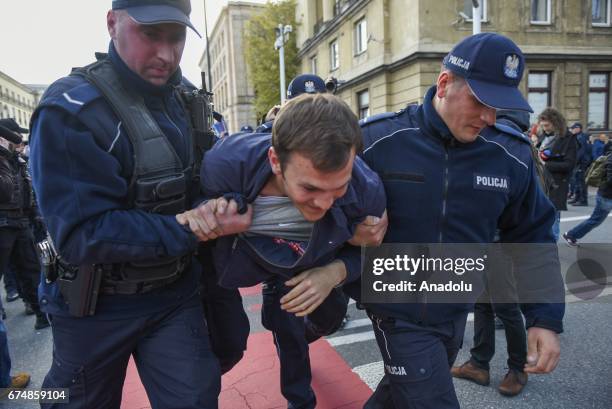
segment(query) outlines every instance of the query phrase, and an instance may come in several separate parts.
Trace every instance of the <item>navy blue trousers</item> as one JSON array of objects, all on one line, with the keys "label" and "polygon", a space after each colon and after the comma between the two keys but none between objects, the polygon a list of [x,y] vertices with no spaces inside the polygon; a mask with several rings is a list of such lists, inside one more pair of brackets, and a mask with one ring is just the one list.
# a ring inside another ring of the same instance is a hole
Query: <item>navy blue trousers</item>
[{"label": "navy blue trousers", "polygon": [[55,315],[51,318],[54,350],[52,365],[43,383],[42,388],[69,388],[69,403],[41,405],[42,408],[68,409],[72,408],[119,409],[128,361],[132,355],[153,409],[216,409],[220,385],[220,371],[218,362],[212,351],[201,302],[198,296],[192,296],[179,305],[174,305],[164,310],[125,319],[105,317],[103,313],[89,317],[79,318]]},{"label": "navy blue trousers", "polygon": [[280,277],[265,282],[263,288],[262,323],[264,327],[272,332],[280,363],[280,374],[281,392],[287,401],[289,409],[314,409],[316,405],[316,398],[310,385],[312,379],[309,355],[309,342],[314,340],[321,336],[328,335],[334,332],[339,328],[346,313],[348,300],[340,290],[334,289],[319,307],[305,318],[299,317],[280,309],[280,299],[292,289],[283,284],[286,278]]},{"label": "navy blue trousers", "polygon": [[30,229],[26,227],[0,227],[0,272],[6,272],[11,264],[15,267],[15,271],[23,299],[30,304],[37,315],[41,315],[37,294],[37,285],[40,281],[41,269],[35,247],[34,238]]},{"label": "navy blue trousers", "polygon": [[456,320],[433,326],[422,326],[402,320],[390,318],[380,318],[370,313],[377,342],[383,358],[385,374],[374,393],[366,403],[364,409],[460,409],[455,392],[450,371],[462,344],[467,314]]}]

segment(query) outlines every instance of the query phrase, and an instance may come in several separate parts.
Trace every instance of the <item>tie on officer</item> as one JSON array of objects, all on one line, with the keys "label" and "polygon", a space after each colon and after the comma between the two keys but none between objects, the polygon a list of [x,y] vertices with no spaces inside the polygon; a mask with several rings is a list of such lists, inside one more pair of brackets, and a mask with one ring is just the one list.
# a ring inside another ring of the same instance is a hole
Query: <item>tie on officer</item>
[{"label": "tie on officer", "polygon": [[[55,82],[46,92],[32,119],[31,158],[35,190],[53,243],[45,243],[43,250],[46,278],[41,284],[41,304],[52,320],[54,351],[53,362],[43,384],[44,388],[69,388],[69,402],[56,405],[63,408],[92,407],[119,408],[128,360],[133,357],[153,408],[216,408],[220,385],[219,364],[211,349],[199,293],[200,266],[192,258],[198,239],[189,229],[179,224],[175,217],[201,200],[196,179],[198,163],[190,116],[181,100],[190,86],[182,76],[179,66],[186,38],[186,26],[196,31],[189,19],[190,0],[114,0],[106,18],[111,41],[107,55],[97,54],[97,61]],[[231,233],[232,222],[242,226],[250,223],[248,214],[231,219],[231,214],[223,225]]]},{"label": "tie on officer", "polygon": [[[512,128],[496,125],[496,109],[532,111],[518,89],[525,63],[521,50],[508,38],[494,33],[483,33],[468,37],[457,44],[445,58],[436,85],[429,89],[422,105],[409,106],[398,113],[380,114],[364,120],[362,127],[365,140],[364,160],[380,174],[386,189],[390,221],[384,243],[493,243],[497,232],[502,243],[546,243],[556,258],[552,232],[554,209],[539,185],[528,139]],[[461,346],[469,304],[425,303],[365,303],[385,364],[385,375],[365,408],[459,408],[449,369],[452,365]],[[564,304],[542,303],[522,305],[528,331],[527,373],[549,373],[557,366],[560,350],[557,333],[561,333]],[[518,281],[518,290],[549,291],[562,301],[563,287],[558,260],[535,257],[531,261],[536,264],[540,259],[553,261],[541,266],[541,275]],[[502,182],[494,186],[485,182],[495,177]],[[415,204],[406,208],[405,203]]]}]

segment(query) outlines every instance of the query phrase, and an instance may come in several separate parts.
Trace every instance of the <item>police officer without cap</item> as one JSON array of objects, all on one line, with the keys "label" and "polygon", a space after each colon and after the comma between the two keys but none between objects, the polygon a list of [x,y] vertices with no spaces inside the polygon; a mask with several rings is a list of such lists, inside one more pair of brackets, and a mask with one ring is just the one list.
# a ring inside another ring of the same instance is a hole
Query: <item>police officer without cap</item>
[{"label": "police officer without cap", "polygon": [[[31,224],[36,215],[34,200],[30,177],[27,170],[27,164],[14,149],[15,143],[11,144],[3,136],[2,140],[6,142],[0,146],[1,165],[10,175],[11,184],[9,197],[5,200],[0,201],[0,271],[4,272],[8,270],[10,261],[16,268],[16,274],[22,290],[22,294],[26,302],[29,303],[36,315],[35,329],[41,329],[50,325],[40,309],[37,297],[37,284],[40,279],[40,265],[35,248],[34,238],[31,228]],[[10,138],[10,134],[27,133],[29,129],[21,128],[13,118],[0,119],[0,125],[4,130],[3,135]]]},{"label": "police officer without cap", "polygon": [[[426,93],[423,105],[409,107],[399,112],[378,115],[364,120],[363,129],[366,146],[364,157],[369,166],[381,175],[386,188],[390,221],[385,241],[393,243],[492,243],[498,230],[501,242],[524,243],[553,243],[552,228],[555,211],[538,184],[528,140],[510,127],[495,127],[495,109],[532,110],[517,88],[524,70],[524,58],[520,50],[509,38],[493,33],[483,33],[468,37],[457,44],[446,57],[436,85]],[[459,408],[449,370],[461,345],[469,304],[380,304],[366,304],[385,365],[385,375],[365,408]],[[528,330],[528,353],[525,373],[546,373],[554,370],[559,358],[558,334],[562,331],[563,304],[522,304]],[[555,291],[564,291],[558,269],[546,276],[545,284]],[[503,186],[484,186],[478,176],[501,176],[507,183]],[[525,280],[518,286],[531,288],[533,284]],[[404,203],[415,203],[408,208]]]},{"label": "police officer without cap", "polygon": [[193,233],[178,223],[176,215],[192,206],[198,198],[191,127],[179,99],[177,88],[183,81],[179,65],[186,38],[186,27],[194,28],[188,18],[191,9],[189,0],[114,0],[106,18],[111,40],[108,56],[55,82],[47,90],[32,119],[31,164],[40,207],[59,256],[57,278],[50,267],[47,279],[41,285],[41,302],[52,318],[54,353],[52,366],[42,386],[69,388],[70,402],[57,407],[119,408],[128,360],[133,356],[153,408],[216,408],[220,384],[219,365],[211,350],[201,302],[198,296],[199,267],[191,261],[197,241]]}]

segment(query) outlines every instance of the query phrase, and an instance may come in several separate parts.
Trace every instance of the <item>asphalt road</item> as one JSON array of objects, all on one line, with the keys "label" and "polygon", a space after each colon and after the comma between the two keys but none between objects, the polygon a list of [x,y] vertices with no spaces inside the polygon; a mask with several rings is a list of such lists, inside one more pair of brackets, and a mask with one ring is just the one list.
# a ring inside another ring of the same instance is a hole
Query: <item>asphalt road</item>
[{"label": "asphalt road", "polygon": [[[456,380],[455,384],[462,407],[466,409],[499,408],[581,409],[588,408],[612,409],[612,354],[609,349],[612,344],[612,329],[610,325],[612,313],[612,279],[608,278],[607,284],[603,284],[603,295],[593,301],[568,303],[566,311],[565,331],[561,336],[562,356],[559,366],[552,375],[531,376],[523,394],[514,398],[504,398],[495,390],[506,371],[505,339],[502,331],[497,331],[496,348],[498,352],[491,363],[491,387],[478,386],[463,380]],[[34,316],[25,316],[23,302],[19,301],[4,304],[8,317],[6,321],[13,371],[27,371],[32,375],[31,390],[40,388],[45,375],[50,366],[52,354],[51,332],[49,328],[39,331],[33,330]],[[327,339],[330,343],[365,382],[374,387],[382,375],[381,359],[365,314],[351,305],[349,327]],[[585,238],[583,248],[595,248],[595,252],[612,254],[611,247],[601,244],[612,243],[612,216]],[[592,212],[592,207],[570,207],[569,211],[562,213],[561,231],[565,231],[577,224]],[[465,335],[464,346],[457,360],[458,364],[469,358],[469,349],[472,345],[473,327],[468,323]],[[560,246],[562,263],[567,271],[577,250]],[[0,401],[0,408],[38,408],[35,404],[17,404]],[[255,331],[260,324],[253,322]],[[600,243],[594,246],[588,243]],[[1,292],[4,302],[4,291]]]}]

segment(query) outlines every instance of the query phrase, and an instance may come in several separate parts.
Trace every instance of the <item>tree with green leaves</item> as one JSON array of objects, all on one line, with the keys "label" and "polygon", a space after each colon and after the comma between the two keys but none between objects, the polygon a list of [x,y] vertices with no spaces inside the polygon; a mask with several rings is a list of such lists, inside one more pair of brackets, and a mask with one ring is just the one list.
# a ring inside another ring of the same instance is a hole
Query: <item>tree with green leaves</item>
[{"label": "tree with green leaves", "polygon": [[[280,103],[279,52],[274,47],[276,37],[275,29],[280,24],[293,26],[294,33],[297,25],[295,16],[296,0],[284,0],[273,3],[269,1],[265,6],[262,12],[252,17],[246,26],[244,37],[247,64],[250,76],[255,92],[255,111],[258,118],[266,114],[271,107]],[[287,83],[298,74],[299,65],[295,35],[291,33],[285,45],[285,74]]]}]

